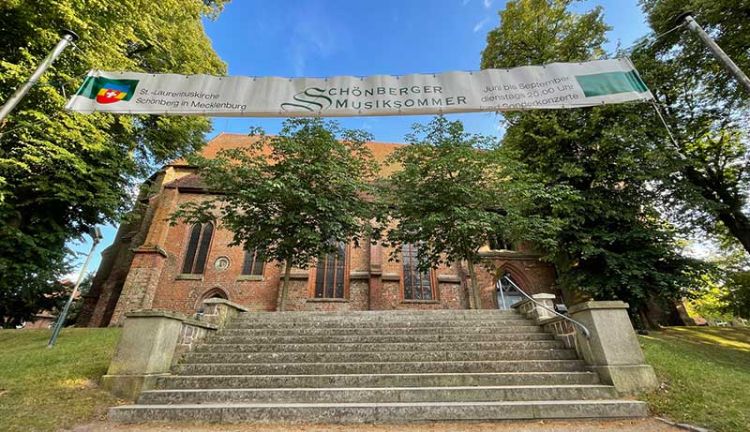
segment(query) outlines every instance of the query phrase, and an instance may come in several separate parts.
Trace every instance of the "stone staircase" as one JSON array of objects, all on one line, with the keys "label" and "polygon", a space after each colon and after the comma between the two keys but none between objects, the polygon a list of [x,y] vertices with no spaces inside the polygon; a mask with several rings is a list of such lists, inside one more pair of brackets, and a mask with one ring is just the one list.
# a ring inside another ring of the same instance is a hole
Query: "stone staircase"
[{"label": "stone staircase", "polygon": [[156,389],[142,392],[136,404],[111,408],[110,419],[117,422],[171,421],[194,422],[380,423],[446,420],[479,420],[640,417],[648,415],[644,402],[618,399],[614,387],[600,384],[597,374],[588,372],[573,350],[566,349],[553,336],[513,311],[449,311],[293,312],[244,313],[183,358],[170,375],[160,378]]}]

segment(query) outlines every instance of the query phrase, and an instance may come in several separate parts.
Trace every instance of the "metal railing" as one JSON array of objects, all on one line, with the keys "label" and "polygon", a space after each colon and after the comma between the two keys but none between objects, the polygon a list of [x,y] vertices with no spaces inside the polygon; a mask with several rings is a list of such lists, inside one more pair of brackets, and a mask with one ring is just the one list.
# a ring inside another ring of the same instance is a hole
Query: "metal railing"
[{"label": "metal railing", "polygon": [[[500,283],[503,279],[509,283],[519,292],[525,297],[539,307],[548,311],[566,320],[579,327],[582,331],[586,338],[590,340],[591,334],[587,327],[580,322],[566,315],[560,313],[550,308],[539,302],[533,298],[524,291],[507,276],[502,276],[498,283]],[[499,289],[502,290],[502,286],[499,287]]]}]

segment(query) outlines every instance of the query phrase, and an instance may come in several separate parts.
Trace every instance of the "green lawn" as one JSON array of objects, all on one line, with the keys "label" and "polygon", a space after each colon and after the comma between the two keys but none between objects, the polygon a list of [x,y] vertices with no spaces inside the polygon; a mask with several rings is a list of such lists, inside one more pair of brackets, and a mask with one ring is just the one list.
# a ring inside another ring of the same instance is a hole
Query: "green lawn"
[{"label": "green lawn", "polygon": [[116,399],[108,393],[98,388],[99,379],[106,371],[121,329],[83,329],[65,329],[61,334],[55,347],[49,350],[46,346],[51,330],[0,330],[0,431],[51,431],[90,421],[106,413],[106,408],[117,403]]},{"label": "green lawn", "polygon": [[733,432],[750,430],[750,328],[723,328],[675,327],[664,331],[651,333],[640,338],[647,360],[655,369],[662,383],[661,389],[643,397],[650,404],[652,411],[678,421],[706,427],[719,432]]},{"label": "green lawn", "polygon": [[[50,431],[92,421],[104,415],[108,407],[119,403],[114,397],[98,388],[97,383],[106,370],[120,333],[120,329],[65,329],[54,349],[45,348],[50,330],[0,330],[0,431]],[[677,421],[708,427],[718,432],[731,432],[747,430],[750,420],[750,328],[674,328],[640,337],[648,362],[654,366],[663,385],[661,389],[642,397],[649,402],[653,411]]]}]

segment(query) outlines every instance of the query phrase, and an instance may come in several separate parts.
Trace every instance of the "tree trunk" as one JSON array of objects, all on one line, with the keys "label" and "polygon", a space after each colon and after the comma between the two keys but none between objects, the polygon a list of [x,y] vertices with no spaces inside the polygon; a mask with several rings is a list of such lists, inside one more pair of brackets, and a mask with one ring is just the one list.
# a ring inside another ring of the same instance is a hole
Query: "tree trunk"
[{"label": "tree trunk", "polygon": [[460,273],[462,288],[464,288],[467,296],[468,304],[468,309],[475,309],[475,299],[472,293],[471,285],[468,281],[467,271],[463,265],[463,261],[456,265]]},{"label": "tree trunk", "polygon": [[750,254],[750,218],[742,212],[745,203],[740,202],[727,190],[719,187],[715,187],[715,183],[692,167],[688,165],[683,171],[687,180],[695,186],[703,198],[710,202],[718,204],[718,209],[714,210],[714,216],[724,224],[731,235],[735,237],[742,245],[745,250]]},{"label": "tree trunk", "polygon": [[470,290],[474,305],[473,309],[481,309],[481,299],[476,279],[476,274],[473,261],[468,260],[468,266],[471,282]]},{"label": "tree trunk", "polygon": [[747,252],[750,253],[750,219],[739,211],[728,211],[719,211],[717,218],[726,226],[728,230],[742,245]]},{"label": "tree trunk", "polygon": [[284,311],[286,308],[286,302],[288,294],[288,286],[290,277],[291,267],[291,263],[289,259],[287,259],[285,265],[285,270],[280,299],[278,309],[280,311]]}]

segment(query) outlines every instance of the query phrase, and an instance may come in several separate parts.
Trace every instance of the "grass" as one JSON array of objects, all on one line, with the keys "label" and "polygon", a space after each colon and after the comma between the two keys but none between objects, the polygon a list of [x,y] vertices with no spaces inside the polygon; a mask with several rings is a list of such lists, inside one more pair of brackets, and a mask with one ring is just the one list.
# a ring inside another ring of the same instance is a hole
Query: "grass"
[{"label": "grass", "polygon": [[645,396],[653,412],[676,421],[707,427],[718,432],[731,432],[748,430],[750,423],[750,328],[729,328],[675,327],[641,337],[641,343],[648,362],[654,367],[662,384],[660,389]]},{"label": "grass", "polygon": [[113,396],[97,387],[100,378],[106,371],[121,329],[64,329],[53,349],[46,348],[51,330],[0,330],[0,431],[48,431],[57,430],[93,420],[97,416],[104,415],[106,408],[117,403]]},{"label": "grass", "polygon": [[[84,329],[65,329],[54,349],[46,349],[50,330],[0,330],[0,431],[52,431],[95,420],[105,414],[107,408],[118,403],[114,397],[97,387],[99,379],[106,371],[121,329]],[[653,412],[675,420],[711,428],[717,432],[744,431],[750,424],[750,329],[720,328],[675,327],[640,338],[648,362],[656,369],[662,385],[659,390],[643,396],[649,403]]]}]

